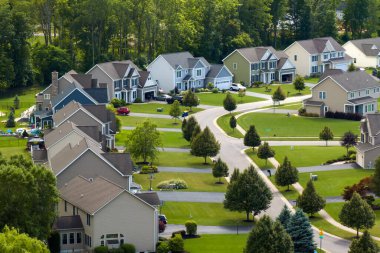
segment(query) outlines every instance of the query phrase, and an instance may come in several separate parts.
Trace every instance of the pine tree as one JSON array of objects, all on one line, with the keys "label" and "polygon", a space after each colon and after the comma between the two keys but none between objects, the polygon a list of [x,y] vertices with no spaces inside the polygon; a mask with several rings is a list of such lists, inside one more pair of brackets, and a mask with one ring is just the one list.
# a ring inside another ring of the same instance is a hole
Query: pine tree
[{"label": "pine tree", "polygon": [[184,131],[185,130],[187,126],[187,121],[185,117],[182,122],[181,129],[183,133]]},{"label": "pine tree", "polygon": [[15,127],[16,124],[15,123],[14,112],[12,111],[10,111],[7,122],[6,123],[6,127],[13,128],[11,127]]},{"label": "pine tree", "polygon": [[277,219],[287,231],[289,224],[292,215],[289,209],[285,204],[281,212],[277,218]]},{"label": "pine tree", "polygon": [[176,125],[176,121],[181,115],[181,111],[180,104],[178,100],[175,100],[171,106],[169,114],[173,119],[174,117],[174,122]]},{"label": "pine tree", "polygon": [[352,197],[350,201],[346,202],[343,206],[340,215],[339,213],[339,218],[342,223],[343,224],[349,227],[356,229],[357,233],[357,239],[359,236],[359,230],[364,228],[368,229],[372,228],[375,224],[375,219],[376,217],[374,212],[367,202],[361,198],[359,194],[355,192]]},{"label": "pine tree", "polygon": [[371,188],[377,196],[380,196],[380,157],[378,157],[375,162],[375,171],[373,176]]},{"label": "pine tree", "polygon": [[325,205],[325,201],[322,197],[318,195],[315,189],[313,182],[310,180],[307,184],[306,188],[304,190],[297,200],[297,206],[302,209],[305,213],[307,213],[311,216],[315,213],[321,210]]},{"label": "pine tree", "polygon": [[184,106],[186,106],[190,107],[190,112],[192,111],[192,107],[198,106],[199,104],[199,100],[195,93],[190,90],[189,90],[184,94],[183,98],[183,102],[182,102]]},{"label": "pine tree", "polygon": [[349,72],[353,72],[356,71],[356,67],[355,67],[354,63],[351,63],[349,66],[347,71]]},{"label": "pine tree", "polygon": [[258,150],[257,155],[260,159],[265,159],[265,165],[267,166],[268,157],[269,158],[274,157],[275,155],[275,151],[271,148],[267,142],[264,142],[264,144],[259,146]]},{"label": "pine tree", "polygon": [[240,176],[240,172],[238,168],[234,168],[234,170],[230,178],[230,183],[234,182],[234,181],[238,180],[239,176]]},{"label": "pine tree", "polygon": [[230,113],[234,110],[235,110],[237,106],[236,105],[236,101],[228,91],[227,94],[224,100],[223,101],[223,105],[225,110],[229,111]]},{"label": "pine tree", "polygon": [[212,173],[214,177],[219,179],[218,183],[221,184],[223,184],[223,182],[221,182],[221,177],[227,177],[229,174],[229,170],[227,164],[221,160],[220,156],[214,165],[213,164]]},{"label": "pine tree", "polygon": [[298,93],[302,93],[300,92],[305,89],[305,85],[303,77],[299,76],[297,76],[293,83],[294,87],[298,92]]},{"label": "pine tree", "polygon": [[260,146],[261,145],[261,141],[260,137],[257,132],[254,125],[250,125],[249,129],[246,133],[244,137],[244,145],[247,146],[248,146],[253,148],[254,151],[254,148]]},{"label": "pine tree", "polygon": [[204,163],[207,164],[207,157],[210,156],[215,156],[219,153],[220,147],[220,143],[216,140],[214,136],[211,132],[207,126],[203,131],[194,138],[191,143],[191,148],[190,153],[195,156],[204,157]]},{"label": "pine tree", "polygon": [[290,161],[288,159],[286,155],[283,162],[277,169],[275,175],[275,181],[277,185],[282,186],[286,186],[288,187],[287,191],[291,190],[289,189],[290,185],[295,183],[298,182],[298,170],[294,167],[292,166]]},{"label": "pine tree", "polygon": [[189,117],[184,126],[184,123],[182,126],[183,137],[188,141],[191,141],[192,135],[193,137],[193,132],[197,125],[199,126],[197,120],[196,121],[195,117],[191,116],[192,117]]},{"label": "pine tree", "polygon": [[279,102],[285,100],[286,96],[281,87],[282,86],[278,86],[278,87],[274,93],[273,92],[272,99],[273,101],[277,101]]},{"label": "pine tree", "polygon": [[16,95],[14,99],[14,107],[15,109],[19,109],[20,107],[20,101],[18,95]]},{"label": "pine tree", "polygon": [[314,252],[315,247],[313,239],[313,232],[309,220],[301,209],[298,209],[294,215],[291,218],[287,228],[288,233],[292,239],[294,246],[294,253]]},{"label": "pine tree", "polygon": [[363,233],[363,235],[358,239],[354,239],[351,244],[349,249],[349,253],[378,253],[380,249],[379,248],[375,241],[372,238],[370,234],[366,229]]},{"label": "pine tree", "polygon": [[328,145],[328,141],[334,139],[334,136],[331,130],[331,129],[326,126],[325,126],[323,130],[320,132],[319,137],[320,140],[325,140],[326,142],[326,146]]},{"label": "pine tree", "polygon": [[234,129],[235,129],[237,125],[237,121],[235,117],[236,116],[231,116],[230,119],[229,124],[230,126],[233,130],[234,133]]}]

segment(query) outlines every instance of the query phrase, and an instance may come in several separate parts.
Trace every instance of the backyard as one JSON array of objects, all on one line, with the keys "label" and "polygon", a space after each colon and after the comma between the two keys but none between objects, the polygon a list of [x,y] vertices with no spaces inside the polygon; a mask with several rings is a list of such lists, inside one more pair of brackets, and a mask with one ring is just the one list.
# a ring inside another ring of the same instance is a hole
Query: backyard
[{"label": "backyard", "polygon": [[[226,93],[197,93],[196,95],[200,100],[200,104],[218,106],[223,106],[223,101],[226,97]],[[229,93],[237,100],[235,101],[239,104],[244,103],[249,103],[254,102],[263,101],[264,99],[259,98],[246,95],[247,96],[241,97],[243,98],[239,97],[237,93]]]},{"label": "backyard", "polygon": [[[186,141],[183,137],[181,132],[166,132],[160,131],[160,135],[162,142],[164,148],[188,148],[190,147],[189,142]],[[116,145],[120,146],[124,146],[127,138],[128,133],[132,131],[130,130],[122,130],[121,132],[117,133],[116,138]]]},{"label": "backyard", "polygon": [[263,86],[258,88],[252,87],[253,88],[248,88],[248,91],[270,95],[274,95],[272,94],[276,91],[278,87],[281,87],[286,97],[299,96],[303,95],[307,95],[311,93],[309,87],[305,87],[305,89],[299,92],[297,89],[296,91],[293,84],[283,84],[281,85],[273,85]]},{"label": "backyard", "polygon": [[158,158],[156,162],[154,162],[154,165],[158,166],[173,167],[180,167],[201,168],[199,169],[206,168],[211,168],[212,164],[210,158],[207,158],[208,164],[204,165],[204,159],[203,157],[199,157],[193,156],[189,153],[185,152],[161,152],[158,154]]}]

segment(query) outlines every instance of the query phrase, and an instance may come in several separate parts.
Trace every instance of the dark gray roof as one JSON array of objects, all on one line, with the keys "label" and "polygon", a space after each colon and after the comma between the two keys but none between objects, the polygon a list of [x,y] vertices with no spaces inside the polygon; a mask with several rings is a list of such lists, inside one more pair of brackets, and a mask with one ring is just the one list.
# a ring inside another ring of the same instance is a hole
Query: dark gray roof
[{"label": "dark gray roof", "polygon": [[95,100],[99,103],[104,104],[108,103],[108,92],[107,88],[88,88],[83,90],[88,94]]},{"label": "dark gray roof", "polygon": [[75,81],[76,81],[84,88],[91,88],[92,86],[92,75],[90,74],[71,74],[71,75]]},{"label": "dark gray roof", "polygon": [[187,74],[183,79],[183,81],[187,81],[191,79],[193,77],[189,74]]},{"label": "dark gray roof", "polygon": [[138,70],[140,70],[133,62],[129,60],[124,60],[126,61],[116,61],[101,63],[96,64],[114,80],[117,80],[123,78],[129,66]]},{"label": "dark gray roof", "polygon": [[210,71],[208,72],[206,77],[211,78],[216,78],[219,73],[223,67],[223,65],[219,64],[212,64],[210,68]]},{"label": "dark gray roof", "polygon": [[135,196],[136,196],[143,200],[149,204],[153,206],[157,206],[161,205],[161,203],[157,193],[155,192],[143,192],[139,193],[136,193]]},{"label": "dark gray roof", "polygon": [[79,129],[90,137],[94,139],[95,141],[100,142],[102,141],[102,136],[100,131],[99,130],[98,126],[77,126],[78,130]]},{"label": "dark gray roof", "polygon": [[105,105],[82,105],[82,107],[89,111],[92,114],[98,119],[102,122],[105,123],[110,122],[112,119],[110,115],[110,114],[114,114],[112,112],[107,109]]},{"label": "dark gray roof", "polygon": [[81,219],[79,215],[74,215],[76,216],[65,216],[57,217],[54,222],[53,227],[54,230],[68,230],[79,229],[83,229],[83,225]]},{"label": "dark gray roof", "polygon": [[32,155],[32,160],[36,163],[43,163],[48,161],[47,155],[47,151],[45,150],[33,150]]},{"label": "dark gray roof", "polygon": [[149,76],[150,72],[148,71],[139,71],[140,78],[139,81],[139,86],[140,88],[144,88],[146,82]]},{"label": "dark gray roof", "polygon": [[326,46],[327,41],[329,41],[336,52],[337,51],[345,51],[345,50],[336,40],[331,37],[324,37],[322,38],[316,38],[314,39],[297,41],[305,50],[311,54],[317,54],[322,53]]},{"label": "dark gray roof", "polygon": [[380,87],[378,82],[370,75],[368,74],[364,71],[354,71],[352,72],[345,72],[339,75],[334,75],[329,78],[331,78],[341,85],[342,87],[348,91],[352,91],[364,89],[369,88]]},{"label": "dark gray roof", "polygon": [[354,104],[361,104],[371,102],[377,101],[377,99],[369,96],[365,96],[365,97],[358,98],[349,100],[348,101]]},{"label": "dark gray roof", "polygon": [[133,163],[132,161],[129,153],[117,153],[110,152],[106,153],[102,153],[102,156],[108,161],[119,171],[124,175],[132,175],[133,173]]},{"label": "dark gray roof", "polygon": [[380,114],[376,113],[370,113],[372,114],[368,114],[365,116],[367,120],[367,123],[369,127],[370,135],[373,136],[378,135],[380,132]]},{"label": "dark gray roof", "polygon": [[196,59],[200,59],[207,67],[211,67],[211,64],[203,57],[196,57]]},{"label": "dark gray roof", "polygon": [[340,69],[326,69],[322,75],[320,76],[319,81],[323,80],[324,79],[328,76],[338,75],[344,73],[344,71]]},{"label": "dark gray roof", "polygon": [[380,37],[376,37],[378,38],[372,38],[356,40],[351,40],[350,42],[353,44],[367,56],[377,56],[380,52]]},{"label": "dark gray roof", "polygon": [[369,143],[358,143],[355,147],[359,150],[363,152],[376,148],[380,148],[380,145],[373,145]]},{"label": "dark gray roof", "polygon": [[253,62],[257,62],[261,60],[264,55],[267,51],[268,50],[273,54],[280,60],[280,59],[284,59],[285,61],[282,62],[282,66],[286,61],[287,58],[288,60],[288,56],[282,51],[278,51],[274,49],[274,48],[270,46],[265,46],[267,47],[259,47],[241,48],[236,50],[245,57],[248,61]]},{"label": "dark gray roof", "polygon": [[179,66],[186,69],[187,68],[193,68],[196,64],[199,60],[200,61],[207,66],[209,66],[210,65],[205,58],[201,57],[196,58],[190,53],[186,51],[184,52],[180,52],[164,54],[160,55],[175,69]]}]

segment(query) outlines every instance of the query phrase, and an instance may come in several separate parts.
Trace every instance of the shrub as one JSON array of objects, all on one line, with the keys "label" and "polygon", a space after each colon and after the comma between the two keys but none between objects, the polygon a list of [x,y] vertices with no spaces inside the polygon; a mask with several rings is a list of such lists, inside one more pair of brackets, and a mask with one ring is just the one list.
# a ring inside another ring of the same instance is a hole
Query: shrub
[{"label": "shrub", "polygon": [[120,248],[112,248],[114,249],[110,249],[109,248],[108,253],[124,253],[124,250]]},{"label": "shrub", "polygon": [[212,91],[212,93],[218,93],[219,92],[218,88],[213,88]]},{"label": "shrub", "polygon": [[193,236],[191,235],[196,235],[197,231],[197,223],[193,220],[190,220],[186,221],[185,225],[187,234]]},{"label": "shrub", "polygon": [[132,244],[131,244],[125,243],[127,244],[122,244],[120,248],[122,249],[124,253],[135,253],[136,251],[135,246]]},{"label": "shrub", "polygon": [[169,248],[173,253],[176,252],[183,252],[184,248],[184,243],[183,238],[179,235],[175,235],[175,237],[170,239],[169,242]]},{"label": "shrub", "polygon": [[157,247],[156,252],[159,253],[168,253],[170,250],[169,246],[169,242],[168,241],[164,241],[160,243],[159,244]]},{"label": "shrub", "polygon": [[205,92],[209,92],[210,90],[206,88],[204,88],[203,91]]},{"label": "shrub", "polygon": [[260,81],[255,81],[257,82],[253,82],[251,86],[254,87],[259,87],[264,83]]},{"label": "shrub", "polygon": [[146,166],[142,166],[140,173],[141,174],[147,174],[154,173],[158,173],[158,168],[156,166],[152,166],[144,165]]},{"label": "shrub", "polygon": [[202,89],[196,88],[195,91],[195,93],[199,93],[201,90]]},{"label": "shrub", "polygon": [[306,114],[306,109],[305,108],[301,108],[298,110],[298,113],[301,117],[305,112]]},{"label": "shrub", "polygon": [[173,238],[177,235],[181,235],[182,238],[186,236],[186,231],[184,230],[180,230],[178,231],[174,231],[172,234],[171,238]]},{"label": "shrub", "polygon": [[356,121],[360,121],[362,118],[363,117],[359,114],[355,113],[351,113],[337,112],[338,111],[334,112],[329,111],[325,113],[325,117],[328,118],[343,119]]},{"label": "shrub", "polygon": [[134,103],[142,103],[143,102],[141,98],[136,98],[134,101]]},{"label": "shrub", "polygon": [[114,108],[117,108],[127,105],[125,101],[120,99],[114,98],[111,100],[111,104],[112,104]]},{"label": "shrub", "polygon": [[[355,184],[351,186],[346,186],[343,191],[342,196],[344,200],[349,201],[352,197],[353,193],[356,192],[364,199],[365,199],[368,197],[367,195],[370,190],[370,187],[372,183],[373,178],[371,177],[365,177],[356,184]],[[367,202],[372,200],[368,198]]]},{"label": "shrub", "polygon": [[176,189],[187,189],[188,187],[185,181],[181,179],[173,179],[169,180],[163,181],[157,184],[157,188],[162,189],[169,189],[173,187]]},{"label": "shrub", "polygon": [[97,253],[108,253],[108,247],[104,246],[97,246],[96,248],[95,246],[94,252]]},{"label": "shrub", "polygon": [[211,90],[214,89],[214,84],[210,82],[207,84],[207,89]]},{"label": "shrub", "polygon": [[223,94],[227,92],[229,90],[227,89],[222,89],[222,92]]}]

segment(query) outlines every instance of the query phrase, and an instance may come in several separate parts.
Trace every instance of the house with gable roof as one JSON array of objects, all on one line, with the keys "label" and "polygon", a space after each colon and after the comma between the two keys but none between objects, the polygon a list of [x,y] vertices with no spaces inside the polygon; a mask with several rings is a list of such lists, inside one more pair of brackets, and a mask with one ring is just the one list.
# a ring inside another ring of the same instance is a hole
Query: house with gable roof
[{"label": "house with gable roof", "polygon": [[295,76],[295,67],[284,52],[275,50],[273,47],[253,47],[249,48],[241,48],[235,50],[223,59],[224,64],[234,76],[234,82],[242,82],[246,85],[249,85],[255,82],[271,83],[273,81],[284,83],[292,82]]},{"label": "house with gable roof", "polygon": [[319,76],[327,69],[340,69],[346,71],[353,60],[346,52],[346,51],[336,40],[331,37],[325,37],[323,38],[317,38],[306,40],[296,41],[286,48],[284,51],[295,66],[296,68],[296,74],[303,76],[312,76],[314,75]]},{"label": "house with gable roof", "polygon": [[356,157],[356,163],[363,168],[373,168],[375,164],[376,159],[380,157],[380,114],[376,113],[369,113],[362,119],[360,128],[361,132],[360,137],[360,142],[355,146],[356,152],[357,150]]},{"label": "house with gable roof", "polygon": [[380,37],[372,38],[355,40],[351,40],[345,43],[343,47],[353,59],[354,64],[359,67],[369,67],[376,68],[380,66]]}]

